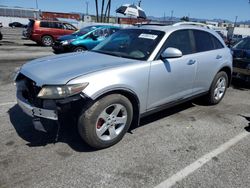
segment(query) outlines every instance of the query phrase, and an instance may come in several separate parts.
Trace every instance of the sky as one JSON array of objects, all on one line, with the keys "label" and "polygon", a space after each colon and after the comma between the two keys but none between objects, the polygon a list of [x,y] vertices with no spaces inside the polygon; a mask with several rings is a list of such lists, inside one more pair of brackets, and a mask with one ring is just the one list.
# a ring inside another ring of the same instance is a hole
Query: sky
[{"label": "sky", "polygon": [[[250,5],[249,0],[142,0],[141,4],[141,8],[145,10],[147,16],[163,17],[165,12],[165,16],[170,16],[173,10],[173,16],[178,17],[188,16],[192,18],[217,19],[226,19],[234,22],[237,15],[239,21],[243,21],[250,20]],[[95,0],[37,0],[39,9],[43,11],[75,12],[79,12],[86,13],[86,1],[89,5],[89,14],[95,14]],[[0,5],[13,6],[19,6],[27,8],[36,8],[36,0],[0,0]],[[112,0],[111,15],[116,15],[115,10],[123,4],[133,4],[133,3],[137,4],[139,0]],[[101,5],[101,0],[98,0],[99,4],[99,8]]]}]

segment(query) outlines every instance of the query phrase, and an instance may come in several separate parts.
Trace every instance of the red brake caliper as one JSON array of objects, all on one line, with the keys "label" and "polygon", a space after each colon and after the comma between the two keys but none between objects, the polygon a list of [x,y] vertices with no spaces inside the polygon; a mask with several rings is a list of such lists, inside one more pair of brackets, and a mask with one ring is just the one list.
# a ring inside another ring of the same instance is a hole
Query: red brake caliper
[{"label": "red brake caliper", "polygon": [[105,122],[102,118],[99,118],[99,119],[96,125],[98,130],[99,129],[100,129]]}]

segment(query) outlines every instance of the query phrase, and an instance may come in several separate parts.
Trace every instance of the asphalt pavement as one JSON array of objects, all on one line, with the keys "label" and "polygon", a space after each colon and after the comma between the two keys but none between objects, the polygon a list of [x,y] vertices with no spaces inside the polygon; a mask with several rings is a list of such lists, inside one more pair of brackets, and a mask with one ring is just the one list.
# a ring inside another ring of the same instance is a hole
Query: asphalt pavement
[{"label": "asphalt pavement", "polygon": [[24,114],[16,104],[15,95],[15,87],[12,80],[15,70],[28,60],[49,55],[54,55],[50,47],[39,47],[33,42],[22,38],[20,29],[3,28],[2,31],[4,39],[0,43],[0,188],[29,187],[43,188],[48,187],[103,187],[166,187],[170,186],[181,188],[207,187],[248,188],[250,183],[250,85],[237,81],[229,88],[224,99],[218,106],[206,106],[201,101],[195,100],[155,114],[142,119],[139,127],[134,128],[126,134],[122,141],[112,147],[102,150],[94,150],[86,145],[81,139],[76,130],[76,126],[73,120],[67,119],[62,123],[57,142],[55,140],[57,129],[57,123],[50,121],[44,121],[48,133],[41,132],[34,129],[31,118]]}]

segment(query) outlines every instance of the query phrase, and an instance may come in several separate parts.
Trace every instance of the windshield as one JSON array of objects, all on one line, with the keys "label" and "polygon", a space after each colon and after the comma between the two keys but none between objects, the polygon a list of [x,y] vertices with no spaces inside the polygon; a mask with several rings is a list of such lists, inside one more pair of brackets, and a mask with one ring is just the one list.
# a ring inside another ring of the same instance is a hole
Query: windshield
[{"label": "windshield", "polygon": [[121,57],[132,59],[145,60],[147,60],[159,42],[162,38],[164,34],[164,32],[160,31],[144,29],[125,29],[117,32],[112,35],[107,39],[103,42],[96,46],[92,51],[111,55]]},{"label": "windshield", "polygon": [[97,29],[97,27],[95,26],[87,26],[89,27],[85,27],[79,30],[74,33],[75,34],[79,36],[80,36],[84,35],[93,30]]},{"label": "windshield", "polygon": [[234,46],[232,47],[235,49],[250,49],[250,38],[247,38],[243,39],[240,41]]}]

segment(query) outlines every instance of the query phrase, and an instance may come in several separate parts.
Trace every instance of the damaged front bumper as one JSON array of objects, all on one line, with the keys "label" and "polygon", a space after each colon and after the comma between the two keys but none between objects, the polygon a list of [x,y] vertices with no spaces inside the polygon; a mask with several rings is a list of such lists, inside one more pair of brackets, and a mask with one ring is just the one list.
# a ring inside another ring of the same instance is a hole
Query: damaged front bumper
[{"label": "damaged front bumper", "polygon": [[17,93],[17,102],[18,104],[24,112],[28,115],[32,117],[40,117],[52,120],[58,120],[58,114],[57,110],[50,110],[36,107],[32,105],[23,97],[22,98],[22,94],[19,90]]}]

